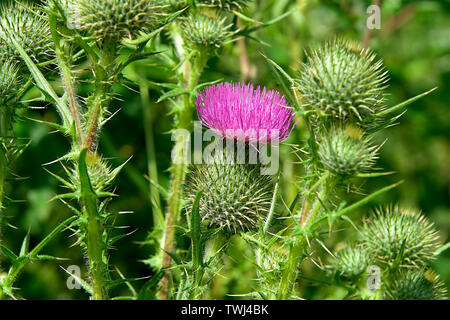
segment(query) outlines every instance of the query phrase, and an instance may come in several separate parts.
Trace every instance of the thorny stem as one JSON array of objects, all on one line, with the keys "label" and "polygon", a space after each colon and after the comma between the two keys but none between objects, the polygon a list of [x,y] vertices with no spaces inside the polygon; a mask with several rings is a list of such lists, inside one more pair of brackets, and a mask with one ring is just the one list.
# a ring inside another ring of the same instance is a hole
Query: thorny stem
[{"label": "thorny stem", "polygon": [[[307,234],[301,234],[290,246],[290,247],[286,265],[283,271],[282,276],[277,294],[277,299],[284,300],[289,299],[292,297],[299,266],[302,262],[307,250]],[[322,205],[319,199],[326,201],[328,190],[327,182],[330,174],[327,172],[308,190],[308,194],[312,192],[317,188],[321,187],[321,191],[313,203],[312,209],[308,210],[310,195],[307,196],[303,205],[301,213],[300,224],[303,230],[308,230],[309,226],[314,222],[320,210]]]},{"label": "thorny stem", "polygon": [[9,130],[9,122],[7,114],[8,110],[4,107],[0,107],[0,243],[1,241],[3,218],[3,212],[2,214],[3,209],[4,189],[4,184],[6,179],[7,169],[6,146],[6,142],[2,140],[8,136]]},{"label": "thorny stem", "polygon": [[159,191],[156,185],[159,183],[154,144],[153,124],[154,120],[151,113],[151,105],[148,86],[142,81],[139,82],[141,100],[143,107],[145,139],[147,158],[147,167],[149,176],[151,180],[149,184],[150,192],[150,199],[152,207],[153,219],[155,227],[161,229],[164,227],[164,218],[161,211],[161,203]]},{"label": "thorny stem", "polygon": [[[172,253],[174,248],[175,234],[175,228],[181,209],[183,186],[186,170],[186,164],[184,160],[185,144],[184,138],[181,134],[177,139],[173,148],[172,159],[173,163],[171,167],[172,174],[170,184],[170,192],[168,202],[168,211],[166,216],[164,233],[163,238],[163,255],[161,267],[166,270],[164,275],[160,282],[161,288],[159,295],[161,299],[168,299],[169,287],[169,282],[171,274],[169,269],[171,258],[168,253]],[[206,62],[201,53],[199,53],[193,57],[192,61],[185,61],[184,68],[183,81],[186,89],[191,93],[197,84]],[[176,120],[176,127],[190,130],[194,111],[192,97],[185,94],[182,98],[183,107]],[[177,30],[173,30],[174,34],[174,41],[182,41],[180,37],[176,34]]]},{"label": "thorny stem", "polygon": [[97,144],[97,137],[101,127],[101,123],[103,115],[103,111],[108,101],[108,97],[111,88],[110,69],[113,63],[116,53],[116,42],[105,41],[103,49],[101,52],[100,62],[95,69],[95,90],[93,94],[89,99],[93,99],[89,107],[88,120],[86,127],[86,134],[83,143],[83,147],[87,147],[90,152],[95,152]]}]

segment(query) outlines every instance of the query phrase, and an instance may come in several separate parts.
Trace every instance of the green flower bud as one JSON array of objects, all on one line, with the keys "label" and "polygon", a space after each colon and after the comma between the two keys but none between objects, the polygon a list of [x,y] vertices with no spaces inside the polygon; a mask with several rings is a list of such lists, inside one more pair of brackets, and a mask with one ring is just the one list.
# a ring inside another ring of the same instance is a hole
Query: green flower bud
[{"label": "green flower bud", "polygon": [[13,60],[19,64],[24,65],[23,61],[12,42],[16,40],[35,63],[41,63],[53,59],[54,55],[54,47],[50,32],[48,23],[43,12],[32,6],[27,8],[24,4],[19,5],[15,5],[8,3],[0,6],[0,63],[4,63],[5,60]]},{"label": "green flower bud", "polygon": [[327,130],[323,130],[319,133],[318,146],[318,154],[321,162],[324,168],[337,175],[344,176],[348,176],[367,171],[372,168],[377,158],[377,152],[380,146],[373,146],[370,139],[362,135],[362,132],[355,127],[351,126],[345,128],[333,127]]},{"label": "green flower bud", "polygon": [[435,258],[435,253],[439,246],[438,236],[433,224],[416,210],[401,208],[396,206],[383,209],[376,210],[371,218],[366,222],[362,231],[364,245],[369,253],[376,259],[392,266],[395,264],[400,267],[417,266],[423,266]]},{"label": "green flower bud", "polygon": [[342,280],[357,280],[365,271],[369,264],[369,257],[366,251],[362,247],[358,246],[349,246],[338,252],[336,258],[332,262],[332,269],[339,275]]},{"label": "green flower bud", "polygon": [[186,196],[188,200],[187,212],[190,212],[193,200],[199,190],[203,190],[203,194],[200,200],[200,214],[203,221],[212,226],[217,227],[222,227],[230,233],[235,233],[242,231],[254,230],[258,227],[259,222],[263,222],[270,208],[273,189],[273,185],[272,178],[267,175],[261,175],[259,165],[227,164],[216,163],[214,164],[205,164],[193,166],[187,180],[186,192]]},{"label": "green flower bud", "polygon": [[2,107],[4,103],[14,96],[19,89],[21,85],[21,79],[19,75],[19,69],[17,65],[11,61],[5,61],[0,67],[0,107]]},{"label": "green flower bud", "polygon": [[219,8],[219,9],[231,11],[232,10],[241,10],[245,7],[247,6],[248,2],[250,2],[250,0],[196,0],[196,3],[205,5],[211,7]]},{"label": "green flower bud", "polygon": [[401,274],[399,278],[394,281],[389,286],[386,291],[386,298],[396,300],[443,300],[447,299],[447,291],[444,283],[439,279],[439,275],[430,270],[424,272],[416,270],[410,270]]},{"label": "green flower bud", "polygon": [[142,32],[149,32],[155,29],[164,13],[166,7],[161,0],[70,0],[68,6],[68,18],[71,24],[93,36],[102,40],[109,39],[120,40],[127,37],[132,38],[137,36]]},{"label": "green flower bud", "polygon": [[[87,154],[86,159],[87,164],[87,168],[90,180],[92,187],[95,192],[102,192],[107,190],[111,183],[119,172],[120,168],[113,170],[104,159],[100,158],[94,154]],[[70,181],[73,186],[73,190],[76,191],[81,189],[81,183],[79,173],[78,163],[75,162],[73,167],[68,173]]]},{"label": "green flower bud", "polygon": [[205,50],[220,48],[226,41],[230,40],[233,33],[229,31],[231,25],[225,25],[225,18],[219,18],[213,19],[203,15],[196,14],[194,15],[190,15],[181,22],[181,26],[182,36],[188,49],[193,50],[198,50],[202,52]]},{"label": "green flower bud", "polygon": [[318,49],[313,51],[308,57],[304,69],[294,87],[298,91],[301,104],[307,109],[316,110],[319,114],[329,118],[352,121],[363,127],[372,125],[374,119],[378,113],[384,109],[384,96],[383,92],[387,78],[381,61],[375,61],[375,56],[372,52],[360,48],[358,44],[340,40],[327,43]]}]

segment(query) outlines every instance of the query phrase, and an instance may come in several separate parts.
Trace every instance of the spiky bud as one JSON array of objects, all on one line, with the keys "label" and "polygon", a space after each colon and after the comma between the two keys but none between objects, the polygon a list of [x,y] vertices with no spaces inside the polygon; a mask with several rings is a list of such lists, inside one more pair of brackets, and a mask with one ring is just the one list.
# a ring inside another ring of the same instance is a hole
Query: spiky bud
[{"label": "spiky bud", "polygon": [[205,5],[210,7],[219,8],[219,9],[231,11],[232,10],[241,10],[246,7],[250,0],[196,0],[196,3]]},{"label": "spiky bud", "polygon": [[439,279],[439,275],[430,270],[424,272],[416,270],[410,270],[407,272],[403,272],[398,279],[394,280],[386,290],[386,298],[396,300],[443,300],[447,299],[447,290],[444,283]]},{"label": "spiky bud", "polygon": [[20,45],[35,63],[41,63],[52,59],[54,55],[54,48],[50,32],[49,26],[44,13],[33,6],[28,7],[23,4],[19,5],[15,5],[8,3],[0,6],[0,63],[4,63],[5,60],[13,60],[18,63],[24,65],[23,60],[13,44],[13,40],[17,41]]},{"label": "spiky bud", "polygon": [[[102,192],[106,190],[119,172],[120,168],[114,169],[111,168],[106,161],[95,154],[88,154],[86,159],[87,163],[87,168],[90,180],[92,187],[95,192]],[[74,163],[73,167],[68,173],[74,191],[81,189],[81,184],[79,172],[78,163]]]},{"label": "spiky bud", "polygon": [[226,18],[218,18],[214,19],[200,14],[193,14],[183,19],[181,23],[181,30],[184,41],[188,49],[193,50],[198,50],[202,52],[205,50],[214,50],[220,48],[226,41],[230,40],[233,33],[230,30],[232,24],[226,25]]},{"label": "spiky bud", "polygon": [[433,224],[417,210],[403,208],[396,206],[376,210],[372,216],[364,225],[362,232],[364,245],[367,249],[368,253],[380,262],[399,267],[418,266],[423,266],[435,258],[435,253],[439,246],[438,236]]},{"label": "spiky bud", "polygon": [[319,134],[318,145],[318,155],[324,168],[337,175],[342,176],[351,176],[358,173],[364,172],[372,168],[375,163],[379,146],[375,146],[371,144],[371,139],[365,136],[356,128],[352,126],[346,126],[345,128],[337,127],[322,130]]},{"label": "spiky bud", "polygon": [[84,30],[89,34],[101,40],[109,39],[120,40],[127,37],[132,38],[136,36],[141,32],[146,32],[153,31],[159,22],[164,13],[165,6],[162,0],[69,0],[68,9],[68,15],[72,25],[79,27],[79,29]]},{"label": "spiky bud", "polygon": [[337,253],[336,258],[332,262],[332,270],[336,272],[342,280],[355,280],[359,278],[365,271],[369,264],[370,259],[366,251],[360,246],[348,246]]},{"label": "spiky bud", "polygon": [[14,96],[20,87],[21,83],[18,66],[14,62],[10,61],[5,61],[0,67],[0,109],[4,103]]},{"label": "spiky bud", "polygon": [[242,231],[254,230],[258,227],[259,222],[263,222],[270,207],[273,189],[272,178],[268,175],[261,175],[259,165],[252,165],[230,164],[217,162],[212,164],[205,164],[193,166],[187,180],[186,193],[186,198],[188,199],[187,210],[189,212],[193,201],[198,191],[203,190],[203,194],[200,200],[199,208],[202,221],[211,226],[223,228],[230,233],[235,233]]},{"label": "spiky bud", "polygon": [[362,126],[369,126],[378,112],[384,109],[383,98],[383,92],[387,78],[381,61],[376,61],[375,55],[366,49],[362,49],[357,43],[340,40],[325,43],[322,47],[311,52],[294,87],[304,108],[316,110],[318,114],[330,118],[353,121]]}]

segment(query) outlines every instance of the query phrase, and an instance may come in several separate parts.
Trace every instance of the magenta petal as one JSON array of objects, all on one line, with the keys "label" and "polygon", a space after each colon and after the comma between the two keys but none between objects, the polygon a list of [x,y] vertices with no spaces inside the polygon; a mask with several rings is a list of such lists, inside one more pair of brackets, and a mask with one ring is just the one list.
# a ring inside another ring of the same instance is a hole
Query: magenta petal
[{"label": "magenta petal", "polygon": [[215,131],[226,138],[253,143],[263,141],[271,142],[276,140],[281,141],[288,139],[292,131],[295,126],[292,122],[294,117],[294,112],[286,101],[285,97],[281,95],[275,90],[267,90],[258,86],[256,89],[251,84],[226,82],[207,87],[199,93],[196,100],[196,104],[198,116],[203,125]]}]

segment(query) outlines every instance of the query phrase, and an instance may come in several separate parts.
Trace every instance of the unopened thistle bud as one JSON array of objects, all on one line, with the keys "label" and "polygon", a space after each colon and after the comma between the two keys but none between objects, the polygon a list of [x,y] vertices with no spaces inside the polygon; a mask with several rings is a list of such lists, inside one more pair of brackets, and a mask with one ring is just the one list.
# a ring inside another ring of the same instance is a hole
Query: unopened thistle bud
[{"label": "unopened thistle bud", "polygon": [[250,0],[196,0],[196,3],[205,5],[210,7],[219,8],[219,9],[231,11],[232,10],[241,10],[245,7],[246,7]]},{"label": "unopened thistle bud", "polygon": [[355,280],[362,275],[365,271],[369,264],[369,257],[367,253],[361,246],[349,246],[338,252],[336,258],[332,262],[332,269],[339,275],[341,279],[346,280]]},{"label": "unopened thistle bud", "polygon": [[197,50],[203,52],[210,49],[214,50],[220,48],[226,42],[230,40],[233,33],[229,31],[232,25],[226,25],[226,18],[218,18],[214,19],[198,14],[187,16],[181,23],[181,30],[184,41],[188,49],[193,50]]},{"label": "unopened thistle bud", "polygon": [[374,54],[354,43],[341,40],[337,40],[327,43],[310,54],[300,76],[295,85],[301,104],[307,109],[316,110],[318,114],[331,118],[355,122],[362,126],[370,126],[377,113],[384,109],[383,98],[383,92],[387,78],[381,61],[377,61]]},{"label": "unopened thistle bud", "polygon": [[222,228],[231,233],[243,232],[257,229],[260,222],[263,223],[270,207],[273,189],[273,185],[271,177],[267,175],[261,175],[259,165],[243,165],[235,164],[215,163],[194,166],[188,176],[187,190],[188,208],[188,213],[196,194],[199,190],[203,190],[203,194],[200,200],[199,210],[202,221],[211,226]]},{"label": "unopened thistle bud", "polygon": [[[116,176],[119,170],[114,170],[108,165],[106,161],[94,154],[88,154],[86,159],[87,163],[87,168],[90,180],[92,187],[95,192],[101,192],[106,191],[109,186]],[[74,167],[68,172],[70,179],[74,191],[81,189],[81,184],[78,165],[79,164],[75,163]]]},{"label": "unopened thistle bud", "polygon": [[399,300],[443,300],[447,299],[447,290],[444,283],[439,278],[439,276],[430,270],[424,272],[412,269],[407,272],[402,272],[398,279],[394,280],[386,290],[386,296],[388,299]]},{"label": "unopened thistle bud", "polygon": [[165,6],[162,0],[69,0],[68,13],[71,24],[85,31],[89,34],[101,40],[109,39],[120,40],[124,38],[132,38],[139,35],[142,32],[149,32],[155,29],[164,13]]},{"label": "unopened thistle bud", "polygon": [[14,62],[10,61],[5,61],[0,67],[0,109],[4,103],[10,99],[15,95],[21,84],[19,73],[19,68]]},{"label": "unopened thistle bud", "polygon": [[48,23],[43,12],[34,7],[27,7],[23,4],[19,5],[15,5],[11,3],[0,5],[0,62],[2,63],[6,60],[13,60],[18,63],[24,65],[23,60],[13,43],[15,39],[35,63],[41,63],[52,59],[54,55],[54,48]]},{"label": "unopened thistle bud", "polygon": [[346,128],[334,127],[330,129],[325,129],[319,134],[318,145],[318,154],[323,167],[334,174],[341,176],[351,176],[355,174],[365,172],[372,168],[375,163],[379,146],[375,146],[371,144],[371,140],[360,133],[355,135],[355,130],[347,126]]},{"label": "unopened thistle bud", "polygon": [[416,210],[402,208],[397,206],[376,210],[370,219],[366,222],[362,231],[364,245],[371,256],[381,262],[393,266],[394,262],[398,267],[423,266],[435,258],[435,253],[439,246],[439,238],[432,222],[431,222]]}]

